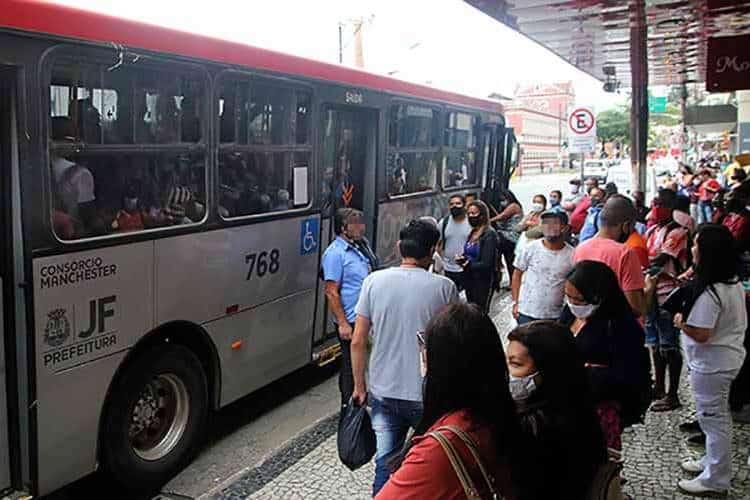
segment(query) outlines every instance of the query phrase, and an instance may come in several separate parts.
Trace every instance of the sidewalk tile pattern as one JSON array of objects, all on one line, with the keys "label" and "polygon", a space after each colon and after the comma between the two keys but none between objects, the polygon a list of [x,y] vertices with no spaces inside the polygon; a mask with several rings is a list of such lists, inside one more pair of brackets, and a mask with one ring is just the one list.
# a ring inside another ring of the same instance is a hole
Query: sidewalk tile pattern
[{"label": "sidewalk tile pattern", "polygon": [[[367,499],[371,497],[371,485],[375,469],[372,463],[353,473],[339,462],[337,454],[335,416],[324,420],[291,442],[280,451],[215,495],[213,499]],[[684,407],[678,411],[663,413],[649,412],[645,424],[628,429],[623,438],[626,463],[624,473],[627,480],[624,490],[639,500],[692,498],[680,494],[676,488],[677,480],[689,476],[680,470],[680,462],[686,458],[699,456],[699,450],[687,445],[677,426],[695,415],[689,388],[685,378],[682,385],[681,396]],[[747,464],[750,442],[750,424],[735,424],[733,467],[735,473],[729,499],[750,499],[750,468]],[[494,302],[492,314],[504,338],[513,326],[510,316],[510,299],[506,293]]]}]

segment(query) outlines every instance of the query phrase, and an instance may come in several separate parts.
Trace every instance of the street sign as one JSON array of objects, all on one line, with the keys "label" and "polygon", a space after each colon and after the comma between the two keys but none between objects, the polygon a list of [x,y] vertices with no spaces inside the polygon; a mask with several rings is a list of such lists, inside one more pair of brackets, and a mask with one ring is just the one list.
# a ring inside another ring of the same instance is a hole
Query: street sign
[{"label": "street sign", "polygon": [[657,97],[649,95],[648,99],[648,103],[649,113],[662,113],[666,112],[667,102],[667,96],[661,97]]},{"label": "street sign", "polygon": [[586,107],[578,107],[572,111],[568,117],[568,121],[569,153],[591,153],[595,152],[597,140],[596,135],[596,121],[593,113],[591,109]]}]

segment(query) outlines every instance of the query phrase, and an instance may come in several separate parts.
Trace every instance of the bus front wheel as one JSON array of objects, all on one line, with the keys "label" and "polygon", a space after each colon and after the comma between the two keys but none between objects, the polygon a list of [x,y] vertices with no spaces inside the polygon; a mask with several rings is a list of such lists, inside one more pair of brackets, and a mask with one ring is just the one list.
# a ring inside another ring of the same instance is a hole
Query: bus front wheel
[{"label": "bus front wheel", "polygon": [[151,488],[160,486],[187,464],[197,451],[205,429],[208,410],[208,391],[206,378],[199,360],[189,349],[178,345],[162,345],[143,354],[128,365],[120,375],[111,389],[100,438],[102,466],[121,485],[131,488]]}]

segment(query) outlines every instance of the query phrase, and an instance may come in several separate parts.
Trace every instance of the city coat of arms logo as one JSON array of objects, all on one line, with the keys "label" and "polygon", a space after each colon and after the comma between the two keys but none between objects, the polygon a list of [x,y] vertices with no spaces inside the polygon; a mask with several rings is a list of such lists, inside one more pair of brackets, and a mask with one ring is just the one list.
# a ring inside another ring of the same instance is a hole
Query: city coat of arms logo
[{"label": "city coat of arms logo", "polygon": [[70,336],[70,323],[66,315],[66,310],[62,308],[59,308],[48,312],[48,320],[44,332],[44,342],[51,347],[58,347],[64,343]]}]

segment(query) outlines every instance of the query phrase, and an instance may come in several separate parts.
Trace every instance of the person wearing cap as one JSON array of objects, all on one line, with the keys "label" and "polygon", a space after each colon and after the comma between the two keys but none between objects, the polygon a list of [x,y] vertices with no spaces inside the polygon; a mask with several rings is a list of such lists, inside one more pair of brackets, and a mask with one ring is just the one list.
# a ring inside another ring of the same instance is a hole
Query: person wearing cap
[{"label": "person wearing cap", "polygon": [[570,188],[569,195],[564,198],[561,203],[561,207],[570,215],[576,207],[580,201],[584,198],[584,194],[581,188],[581,181],[578,177],[570,180]]},{"label": "person wearing cap", "polygon": [[565,241],[569,227],[567,213],[552,209],[544,212],[541,217],[541,223],[543,238],[529,243],[516,257],[514,264],[515,268],[512,281],[513,315],[519,325],[536,320],[557,320],[563,309],[565,280],[573,265],[572,260],[574,248]]}]

